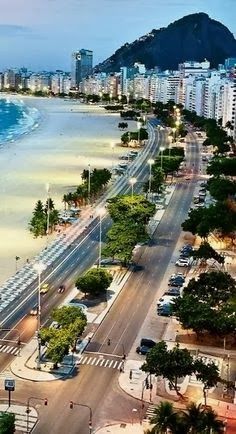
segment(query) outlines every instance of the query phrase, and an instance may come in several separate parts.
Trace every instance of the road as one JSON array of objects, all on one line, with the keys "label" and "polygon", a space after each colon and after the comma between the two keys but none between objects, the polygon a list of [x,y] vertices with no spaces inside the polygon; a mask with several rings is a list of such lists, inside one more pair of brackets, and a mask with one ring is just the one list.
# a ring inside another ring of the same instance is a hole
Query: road
[{"label": "road", "polygon": [[[181,231],[181,223],[185,218],[192,200],[195,186],[195,178],[189,182],[180,182],[177,186],[163,218],[154,234],[152,245],[146,247],[140,259],[139,263],[142,267],[141,271],[134,272],[128,280],[119,296],[95,334],[88,348],[87,356],[99,356],[104,357],[102,353],[111,354],[110,358],[115,359],[123,354],[123,348],[128,353],[154,299],[170,261]],[[47,396],[49,401],[48,407],[40,408],[40,420],[34,431],[37,434],[63,434],[67,432],[71,434],[85,434],[89,433],[88,424],[88,411],[77,407],[70,411],[68,404],[70,400],[90,406],[93,410],[93,420],[95,428],[111,421],[131,421],[132,408],[138,408],[138,403],[123,394],[117,387],[118,370],[107,367],[90,366],[92,365],[81,365],[79,374],[72,378],[65,381],[58,381],[54,383],[41,385],[31,385],[30,393],[39,393],[39,396]],[[187,155],[188,164],[196,173],[199,162],[198,145],[189,145]],[[15,393],[16,399],[22,400],[29,391],[25,391],[23,382]],[[107,345],[108,336],[111,341],[111,346]]]},{"label": "road", "polygon": [[[98,218],[95,218],[77,238],[53,264],[42,276],[42,281],[46,280],[50,287],[49,292],[41,297],[41,323],[43,324],[47,321],[52,309],[60,304],[66,296],[66,294],[58,294],[57,289],[61,283],[65,284],[68,289],[72,286],[76,277],[84,272],[92,266],[98,257],[99,225]],[[16,345],[17,338],[20,333],[21,341],[24,343],[28,342],[35,332],[36,328],[36,318],[29,318],[28,313],[37,303],[37,281],[25,290],[23,297],[11,303],[9,311],[1,312],[1,328],[18,329],[7,334],[7,339],[13,342],[7,342],[0,339],[0,344]],[[151,139],[149,144],[143,149],[141,157],[141,162],[135,161],[131,164],[132,175],[143,180],[147,179],[149,174],[149,166],[146,160],[152,156],[156,155],[158,146],[165,138],[164,132],[160,133],[160,140],[157,132],[152,128],[150,132]],[[117,180],[109,193],[109,197],[120,192],[126,193],[130,191],[129,177],[122,177]],[[0,372],[10,363],[13,356],[9,353],[0,353]],[[102,221],[102,227],[103,239],[111,224],[111,220],[108,215],[105,215]],[[137,192],[142,188],[142,184],[137,183],[135,187]],[[0,338],[4,338],[6,333],[1,332]],[[102,198],[101,204],[105,205],[106,199]],[[156,122],[154,119],[149,122],[155,126]]]}]

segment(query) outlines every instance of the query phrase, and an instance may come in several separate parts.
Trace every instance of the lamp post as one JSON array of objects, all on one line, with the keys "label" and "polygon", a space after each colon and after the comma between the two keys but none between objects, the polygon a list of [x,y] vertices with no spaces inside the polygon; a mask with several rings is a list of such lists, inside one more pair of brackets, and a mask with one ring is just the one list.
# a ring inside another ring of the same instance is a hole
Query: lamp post
[{"label": "lamp post", "polygon": [[112,101],[113,94],[111,91],[109,95],[110,99],[110,105]]},{"label": "lamp post", "polygon": [[161,154],[161,169],[163,169],[163,152],[165,148],[163,147],[165,146],[160,146],[160,149],[159,147]]},{"label": "lamp post", "polygon": [[129,105],[129,102],[130,94],[128,91],[126,95],[127,99],[127,105]]},{"label": "lamp post", "polygon": [[120,93],[118,96],[118,100],[120,104],[122,97],[122,96]]},{"label": "lamp post", "polygon": [[47,406],[48,404],[48,399],[46,398],[34,397],[32,396],[27,399],[26,412],[27,416],[26,425],[26,432],[27,434],[30,433],[31,430],[29,430],[29,417],[30,409],[29,405],[31,400],[35,400],[44,401],[44,405]]},{"label": "lamp post", "polygon": [[50,190],[50,184],[48,183],[46,184],[47,200],[47,224],[46,233],[47,239],[46,244],[48,248],[49,235],[49,231],[50,217],[50,200],[49,196]]},{"label": "lamp post", "polygon": [[90,406],[83,404],[77,403],[73,401],[69,401],[71,402],[69,403],[70,409],[73,409],[74,406],[79,406],[87,408],[89,411],[89,434],[92,434],[92,422],[93,418],[92,409]]},{"label": "lamp post", "polygon": [[114,163],[114,154],[115,144],[114,143],[110,143],[112,144],[110,145],[112,150],[112,169],[113,171]]},{"label": "lamp post", "polygon": [[172,137],[170,134],[168,137],[168,142],[169,156],[170,158],[171,151]]},{"label": "lamp post", "polygon": [[134,177],[133,177],[129,179],[129,183],[131,184],[131,195],[133,199],[134,191],[134,186],[137,181],[138,180]]},{"label": "lamp post", "polygon": [[99,247],[98,264],[98,268],[102,267],[101,266],[101,262],[102,246],[102,219],[105,214],[105,210],[104,208],[100,208],[98,212],[99,218]]},{"label": "lamp post", "polygon": [[173,128],[172,129],[174,136],[174,142],[176,139],[176,128],[175,127]]},{"label": "lamp post", "polygon": [[154,159],[150,159],[148,160],[149,168],[149,186],[148,191],[149,195],[151,194],[151,190],[152,174],[152,166],[154,163],[155,162]]},{"label": "lamp post", "polygon": [[139,120],[137,123],[138,135],[138,144],[140,144],[140,131],[142,124]]},{"label": "lamp post", "polygon": [[37,369],[41,370],[40,369],[41,349],[40,329],[41,325],[41,297],[40,293],[41,285],[41,275],[43,271],[44,271],[46,267],[44,263],[42,262],[38,262],[33,265],[33,267],[38,274],[38,301],[37,320],[37,332],[38,350]]}]

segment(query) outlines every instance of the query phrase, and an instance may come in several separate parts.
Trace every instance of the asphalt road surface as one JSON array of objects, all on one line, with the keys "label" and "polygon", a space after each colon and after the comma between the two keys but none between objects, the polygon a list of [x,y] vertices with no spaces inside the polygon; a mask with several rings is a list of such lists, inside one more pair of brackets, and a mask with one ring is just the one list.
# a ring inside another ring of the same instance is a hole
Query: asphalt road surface
[{"label": "asphalt road surface", "polygon": [[[123,354],[123,348],[128,353],[147,314],[149,308],[155,297],[155,293],[161,282],[170,261],[181,231],[181,223],[185,218],[190,206],[195,186],[195,176],[192,181],[179,183],[172,197],[168,207],[154,235],[152,245],[146,247],[139,263],[142,267],[142,271],[134,272],[130,277],[119,296],[95,334],[87,350],[102,357],[104,353],[110,353],[114,358]],[[59,381],[50,385],[50,391],[48,385],[41,385],[41,394],[48,392],[49,404],[47,408],[42,408],[40,412],[40,420],[34,431],[37,434],[63,434],[67,432],[71,434],[89,434],[88,421],[88,413],[86,409],[76,407],[72,410],[68,409],[70,400],[90,406],[93,411],[93,424],[95,428],[112,420],[116,421],[129,420],[135,400],[130,399],[121,392],[117,386],[118,370],[105,367],[82,365],[79,373],[69,380]],[[189,144],[187,156],[189,167],[193,168],[193,172],[197,172],[199,161],[197,144]],[[108,337],[111,341],[111,346],[106,345]]]}]

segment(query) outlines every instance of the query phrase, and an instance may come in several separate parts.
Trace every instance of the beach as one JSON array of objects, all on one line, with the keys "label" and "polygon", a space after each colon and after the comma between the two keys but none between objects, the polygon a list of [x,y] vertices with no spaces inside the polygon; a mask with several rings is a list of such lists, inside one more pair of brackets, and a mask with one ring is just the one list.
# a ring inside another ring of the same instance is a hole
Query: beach
[{"label": "beach", "polygon": [[[91,169],[98,168],[111,167],[114,161],[125,150],[118,146],[112,149],[111,143],[119,144],[121,133],[118,129],[119,115],[106,113],[104,109],[97,106],[82,104],[74,101],[51,98],[19,98],[24,100],[25,104],[39,111],[41,118],[38,126],[28,134],[23,135],[14,142],[7,142],[0,148],[0,202],[1,206],[0,221],[0,284],[16,271],[16,256],[21,258],[17,261],[18,269],[46,245],[46,238],[34,239],[27,228],[35,203],[39,199],[45,202],[47,197],[46,184],[50,184],[50,194],[57,209],[63,209],[62,197],[64,193],[74,189],[81,182],[80,175],[83,169],[91,165]],[[13,100],[18,97],[14,95]]]}]

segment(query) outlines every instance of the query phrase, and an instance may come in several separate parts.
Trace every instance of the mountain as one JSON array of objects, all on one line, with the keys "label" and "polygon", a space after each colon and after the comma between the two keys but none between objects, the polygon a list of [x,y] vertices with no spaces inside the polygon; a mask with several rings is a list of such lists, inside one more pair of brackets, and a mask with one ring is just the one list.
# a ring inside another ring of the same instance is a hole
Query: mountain
[{"label": "mountain", "polygon": [[185,61],[190,60],[202,61],[206,59],[210,61],[211,67],[215,67],[220,63],[224,63],[224,60],[229,57],[236,57],[236,41],[233,35],[226,26],[219,22],[212,19],[205,13],[196,13],[184,17],[172,23],[165,28],[155,29],[131,43],[127,43],[120,48],[110,57],[95,67],[95,71],[112,72],[119,72],[121,66],[133,66],[135,62],[140,62],[145,64],[149,70],[157,66],[164,70],[169,69],[173,70],[178,69],[178,64]]}]

